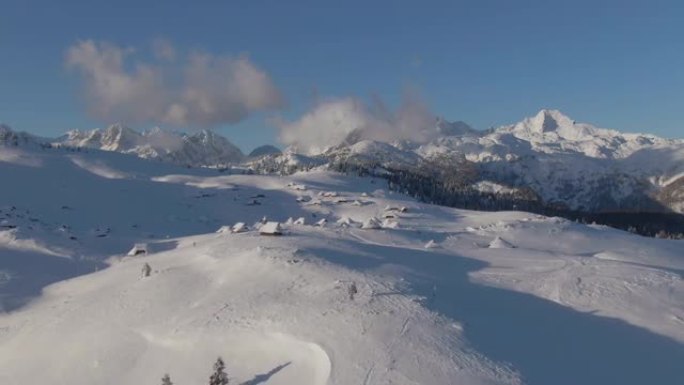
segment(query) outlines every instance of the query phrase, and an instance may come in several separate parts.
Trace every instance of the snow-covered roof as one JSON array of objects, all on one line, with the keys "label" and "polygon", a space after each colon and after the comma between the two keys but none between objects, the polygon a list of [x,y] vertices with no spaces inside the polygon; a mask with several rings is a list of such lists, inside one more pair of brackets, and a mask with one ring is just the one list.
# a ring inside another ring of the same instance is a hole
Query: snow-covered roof
[{"label": "snow-covered roof", "polygon": [[352,226],[356,224],[356,222],[350,218],[346,216],[344,216],[340,218],[335,222],[341,227],[348,227]]},{"label": "snow-covered roof", "polygon": [[281,227],[279,223],[274,221],[269,221],[261,226],[259,230],[260,234],[265,235],[281,235],[282,231]]},{"label": "snow-covered roof", "polygon": [[382,224],[382,227],[385,228],[391,228],[393,229],[398,227],[399,225],[398,221],[397,221],[393,219],[385,219]]},{"label": "snow-covered roof", "polygon": [[136,243],[128,253],[127,255],[132,256],[138,255],[141,254],[147,254],[148,252],[148,245],[145,243]]},{"label": "snow-covered roof", "polygon": [[363,223],[361,228],[364,229],[378,229],[381,227],[381,223],[377,218],[373,217],[366,219]]},{"label": "snow-covered roof", "polygon": [[515,248],[515,246],[509,242],[497,236],[489,245],[489,248]]},{"label": "snow-covered roof", "polygon": [[246,231],[248,229],[245,223],[243,222],[237,222],[232,228],[232,232],[234,233],[238,233]]}]

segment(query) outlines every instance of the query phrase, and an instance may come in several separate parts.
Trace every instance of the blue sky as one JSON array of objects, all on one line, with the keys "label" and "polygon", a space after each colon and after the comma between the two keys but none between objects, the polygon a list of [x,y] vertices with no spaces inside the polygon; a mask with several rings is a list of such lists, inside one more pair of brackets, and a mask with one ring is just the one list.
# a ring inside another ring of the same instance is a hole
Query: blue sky
[{"label": "blue sky", "polygon": [[[388,105],[396,105],[405,89],[417,90],[431,111],[450,120],[463,120],[480,129],[516,122],[542,108],[557,108],[576,120],[625,131],[648,132],[667,137],[683,137],[682,109],[684,103],[684,6],[675,1],[403,1],[213,1],[200,5],[185,1],[135,2],[3,0],[0,4],[0,120],[17,129],[54,137],[69,129],[102,127],[112,120],[90,115],[84,99],[82,77],[65,67],[65,51],[86,38],[143,51],[156,39],[166,39],[180,52],[202,52],[214,55],[248,54],[251,63],[267,74],[283,96],[282,108],[251,112],[247,118],[235,124],[220,123],[215,128],[247,151],[261,143],[277,143],[278,129],[269,123],[275,115],[291,121],[306,112],[317,99],[335,97],[382,98]],[[142,129],[156,123],[137,123],[129,125]]]}]

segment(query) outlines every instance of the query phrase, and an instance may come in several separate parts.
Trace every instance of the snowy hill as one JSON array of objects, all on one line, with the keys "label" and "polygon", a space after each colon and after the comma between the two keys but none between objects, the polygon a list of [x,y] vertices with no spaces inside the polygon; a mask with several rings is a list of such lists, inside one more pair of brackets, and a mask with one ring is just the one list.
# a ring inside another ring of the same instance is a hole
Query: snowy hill
[{"label": "snowy hill", "polygon": [[119,124],[115,124],[105,129],[96,129],[88,131],[72,130],[53,144],[65,146],[96,149],[132,154],[149,159],[157,159],[181,165],[200,166],[212,166],[223,165],[240,162],[244,157],[243,152],[224,137],[210,130],[203,130],[190,134],[181,134],[162,130],[158,128],[140,133],[134,130]]},{"label": "snowy hill", "polygon": [[[534,385],[675,384],[684,374],[684,264],[681,241],[646,238],[600,226],[588,226],[522,212],[474,212],[421,203],[389,190],[385,179],[349,176],[318,169],[286,176],[242,175],[207,169],[188,169],[108,151],[0,145],[0,180],[6,181],[0,194],[0,299],[0,384],[31,384],[38,373],[55,385],[157,383],[165,372],[178,384],[205,384],[216,356],[223,356],[233,384],[407,384],[529,384]],[[256,230],[264,217],[281,223],[284,236],[263,236]],[[369,141],[353,149],[359,152],[395,151]],[[246,222],[249,231],[238,233],[223,230],[237,222]],[[125,256],[134,244],[144,244],[148,254]],[[308,160],[294,154],[284,154],[294,165]],[[150,277],[140,276],[145,263],[152,267]],[[378,225],[364,230],[360,224],[372,221]]]}]

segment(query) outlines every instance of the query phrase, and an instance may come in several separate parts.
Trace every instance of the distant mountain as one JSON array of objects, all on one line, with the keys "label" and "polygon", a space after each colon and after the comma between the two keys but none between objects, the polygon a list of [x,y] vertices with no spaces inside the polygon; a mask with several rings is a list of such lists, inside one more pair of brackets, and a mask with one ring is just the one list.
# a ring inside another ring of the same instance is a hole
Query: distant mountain
[{"label": "distant mountain", "polygon": [[11,129],[8,125],[0,124],[0,145],[11,146],[27,146],[25,145],[38,146],[43,144],[47,140],[24,132],[17,132]]},{"label": "distant mountain", "polygon": [[250,158],[259,157],[267,155],[277,155],[282,154],[282,151],[278,148],[272,145],[263,145],[256,148],[250,152],[249,156]]},{"label": "distant mountain", "polygon": [[402,190],[438,203],[477,208],[516,208],[540,211],[551,209],[593,213],[608,212],[684,212],[684,141],[660,138],[652,135],[623,133],[577,122],[555,110],[542,110],[518,123],[482,132],[473,129],[463,122],[451,123],[438,119],[437,126],[440,136],[426,143],[395,142],[388,143],[366,140],[357,133],[341,144],[311,158],[346,173],[353,170],[387,176]]},{"label": "distant mountain", "polygon": [[437,118],[436,125],[436,129],[438,133],[444,136],[465,136],[469,135],[474,136],[479,136],[483,133],[477,130],[476,130],[463,121],[450,122],[441,118]]},{"label": "distant mountain", "polygon": [[189,134],[167,131],[157,128],[141,133],[118,123],[105,129],[97,129],[86,131],[73,130],[52,143],[56,145],[84,148],[90,148],[136,155],[142,158],[157,159],[182,165],[197,166],[213,166],[237,163],[244,159],[244,154],[226,138],[210,130],[203,130]]}]

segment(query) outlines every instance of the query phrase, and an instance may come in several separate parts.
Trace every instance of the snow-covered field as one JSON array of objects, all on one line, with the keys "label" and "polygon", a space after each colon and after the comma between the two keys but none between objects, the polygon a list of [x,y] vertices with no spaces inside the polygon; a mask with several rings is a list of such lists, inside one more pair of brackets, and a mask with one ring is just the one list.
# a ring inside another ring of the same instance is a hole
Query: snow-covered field
[{"label": "snow-covered field", "polygon": [[[110,152],[71,153],[63,149],[40,150],[0,148],[0,335],[0,384],[21,385],[41,380],[54,384],[155,384],[168,372],[175,384],[204,384],[218,355],[224,358],[233,384],[583,384],[679,384],[684,376],[684,242],[643,238],[605,227],[580,225],[565,220],[518,212],[481,213],[424,204],[388,191],[383,181],[316,171],[286,177],[221,174],[213,170],[180,168]],[[263,217],[282,223],[284,236],[263,236],[254,228]],[[244,221],[251,229],[244,233],[216,232],[220,227]],[[125,256],[135,243],[147,243],[149,255]],[[360,228],[373,217],[383,226],[379,229]],[[140,276],[145,263],[153,268],[150,277]],[[353,284],[359,291],[350,299],[349,289]]]}]

